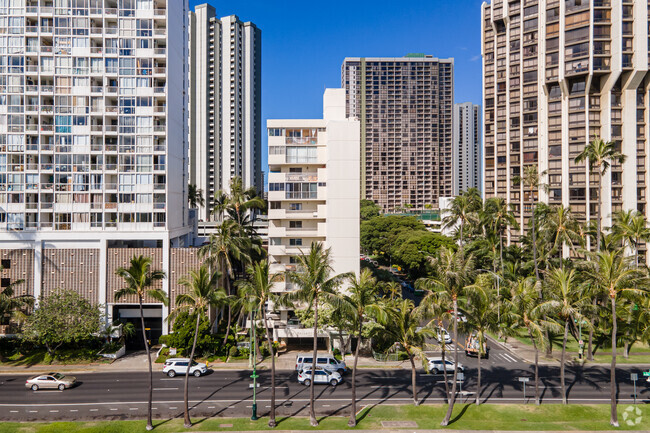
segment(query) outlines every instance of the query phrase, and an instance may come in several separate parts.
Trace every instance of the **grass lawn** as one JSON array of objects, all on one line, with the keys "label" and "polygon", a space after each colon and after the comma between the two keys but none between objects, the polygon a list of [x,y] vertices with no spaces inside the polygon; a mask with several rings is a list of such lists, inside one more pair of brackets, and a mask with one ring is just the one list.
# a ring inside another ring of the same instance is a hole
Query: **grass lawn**
[{"label": "grass lawn", "polygon": [[41,364],[56,365],[88,364],[91,363],[110,363],[111,360],[103,358],[97,355],[98,350],[92,349],[83,349],[79,350],[69,349],[60,349],[55,352],[55,356],[53,359],[45,349],[36,349],[26,353],[14,353],[5,357],[0,356],[0,365],[25,366]]},{"label": "grass lawn", "polygon": [[[485,404],[478,407],[472,404],[456,405],[449,429],[542,431],[547,430],[565,431],[586,430],[609,430],[613,429],[609,424],[609,405],[541,405],[505,405]],[[429,405],[417,407],[406,405],[404,406],[392,406],[370,407],[360,412],[357,429],[383,430],[381,421],[399,421],[403,420],[416,421],[419,429],[438,429],[447,407],[440,405]],[[142,421],[108,421],[102,422],[13,423],[5,422],[0,424],[0,433],[53,433],[57,432],[84,433],[119,433],[144,432],[146,423]],[[202,431],[235,431],[268,430],[266,418],[261,418],[257,421],[251,421],[246,418],[210,418],[193,420],[197,423],[191,430],[184,429],[182,419],[154,421],[155,431],[162,432]],[[639,405],[641,421],[632,427],[625,422],[623,414],[631,406],[619,405],[620,430],[629,430],[646,431],[650,417],[650,406]],[[312,430],[307,418],[290,418],[278,417],[278,430]],[[318,429],[347,430],[347,417],[322,417]],[[637,419],[638,414],[627,419]]]}]

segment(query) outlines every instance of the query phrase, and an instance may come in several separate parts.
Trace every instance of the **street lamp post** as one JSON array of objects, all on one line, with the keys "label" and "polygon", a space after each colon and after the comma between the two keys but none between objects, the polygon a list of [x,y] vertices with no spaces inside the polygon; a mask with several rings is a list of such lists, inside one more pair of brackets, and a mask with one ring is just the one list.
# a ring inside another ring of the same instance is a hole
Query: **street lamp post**
[{"label": "street lamp post", "polygon": [[256,310],[252,310],[251,334],[250,353],[252,354],[253,366],[253,374],[250,376],[253,380],[253,396],[252,413],[251,420],[255,421],[258,419],[257,414],[256,391],[257,385],[256,379],[259,377],[256,372],[256,355],[255,351],[256,343],[256,325],[255,327]]}]

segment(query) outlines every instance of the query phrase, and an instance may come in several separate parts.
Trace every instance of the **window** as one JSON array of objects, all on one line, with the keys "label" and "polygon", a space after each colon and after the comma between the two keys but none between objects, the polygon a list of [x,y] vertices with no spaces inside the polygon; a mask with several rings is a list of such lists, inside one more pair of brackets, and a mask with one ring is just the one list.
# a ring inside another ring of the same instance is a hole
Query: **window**
[{"label": "window", "polygon": [[302,223],[304,222],[300,221],[289,221],[289,227],[292,228],[301,228],[303,227]]},{"label": "window", "polygon": [[11,267],[11,260],[7,259],[3,259],[1,260],[0,261],[0,267],[2,267],[2,269],[10,269]]},{"label": "window", "polygon": [[272,201],[268,203],[270,204],[269,205],[270,209],[281,209],[281,202],[277,201]]},{"label": "window", "polygon": [[302,239],[300,238],[290,238],[289,241],[289,245],[292,246],[302,246]]},{"label": "window", "polygon": [[294,211],[298,211],[302,210],[302,203],[291,203],[290,206],[290,210]]}]

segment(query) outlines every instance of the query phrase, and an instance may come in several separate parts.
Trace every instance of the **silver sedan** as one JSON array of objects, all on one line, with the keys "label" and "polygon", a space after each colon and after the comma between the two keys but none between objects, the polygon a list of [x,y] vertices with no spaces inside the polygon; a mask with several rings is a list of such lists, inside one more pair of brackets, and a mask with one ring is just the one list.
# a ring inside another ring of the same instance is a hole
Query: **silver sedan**
[{"label": "silver sedan", "polygon": [[76,382],[76,378],[71,376],[66,376],[60,373],[55,373],[51,373],[35,376],[27,380],[25,384],[26,388],[30,388],[34,391],[41,389],[57,389],[61,391],[67,388],[74,386]]}]

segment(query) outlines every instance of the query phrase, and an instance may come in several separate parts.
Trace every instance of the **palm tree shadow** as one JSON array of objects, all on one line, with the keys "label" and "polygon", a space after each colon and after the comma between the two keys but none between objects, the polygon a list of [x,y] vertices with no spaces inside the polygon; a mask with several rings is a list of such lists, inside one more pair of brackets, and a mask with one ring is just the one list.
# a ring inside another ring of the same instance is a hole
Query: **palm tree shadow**
[{"label": "palm tree shadow", "polygon": [[464,404],[462,409],[454,418],[450,420],[449,425],[451,425],[455,423],[457,421],[462,418],[462,417],[466,412],[471,405],[472,407],[472,403],[467,403],[465,404]]}]

